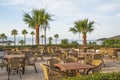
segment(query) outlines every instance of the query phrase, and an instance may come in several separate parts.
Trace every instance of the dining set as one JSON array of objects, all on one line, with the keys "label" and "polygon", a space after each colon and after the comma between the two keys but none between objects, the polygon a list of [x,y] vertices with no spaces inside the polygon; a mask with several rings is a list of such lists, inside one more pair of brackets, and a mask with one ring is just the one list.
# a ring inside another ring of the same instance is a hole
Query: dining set
[{"label": "dining set", "polygon": [[[14,50],[6,50],[5,52],[4,50],[4,55],[0,57],[0,58],[2,62],[0,62],[1,63],[0,67],[3,67],[1,68],[5,67],[6,69],[7,74],[8,72],[8,80],[10,79],[10,75],[14,72],[17,74],[19,74],[21,80],[21,77],[22,79],[21,75],[24,75],[26,70],[26,68],[25,70],[26,66],[30,66],[29,65],[34,67],[35,68],[35,72],[37,73],[37,69],[35,63],[35,59],[36,59],[34,55],[34,53],[33,55],[29,49],[29,51],[27,50],[19,50],[19,52]],[[28,55],[29,52],[29,57]]]},{"label": "dining set", "polygon": [[[95,53],[96,52],[84,52],[82,53],[78,53],[78,56],[76,57],[71,55],[61,59],[58,57],[52,57],[49,59],[48,60],[47,64],[41,64],[41,66],[43,70],[45,76],[45,80],[54,80],[64,78],[77,76],[85,74],[83,75],[87,75],[91,73],[100,72],[103,62],[102,63],[102,58],[99,58],[95,59],[94,56],[99,54]],[[83,60],[85,62],[80,62],[82,61],[78,58],[80,54],[81,55],[84,57]],[[91,60],[89,62],[87,61],[89,56],[91,57]],[[53,76],[55,77],[52,77]]]}]

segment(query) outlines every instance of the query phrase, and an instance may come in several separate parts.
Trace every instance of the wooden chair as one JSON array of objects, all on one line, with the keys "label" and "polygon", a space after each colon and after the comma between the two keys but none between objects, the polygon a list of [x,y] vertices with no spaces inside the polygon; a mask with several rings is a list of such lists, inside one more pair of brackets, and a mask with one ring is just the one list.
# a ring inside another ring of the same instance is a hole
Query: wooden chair
[{"label": "wooden chair", "polygon": [[16,70],[17,74],[18,72],[21,80],[21,73],[23,70],[23,65],[24,67],[23,62],[23,58],[20,58],[16,57],[14,58],[10,58],[8,61],[8,67],[7,65],[8,71],[8,80],[9,80],[11,72],[12,71],[14,70],[15,72]]},{"label": "wooden chair", "polygon": [[62,78],[66,78],[68,74],[65,72],[59,71],[52,67],[48,65],[44,64],[40,64],[43,70],[44,75],[45,79],[46,80],[61,80]]}]

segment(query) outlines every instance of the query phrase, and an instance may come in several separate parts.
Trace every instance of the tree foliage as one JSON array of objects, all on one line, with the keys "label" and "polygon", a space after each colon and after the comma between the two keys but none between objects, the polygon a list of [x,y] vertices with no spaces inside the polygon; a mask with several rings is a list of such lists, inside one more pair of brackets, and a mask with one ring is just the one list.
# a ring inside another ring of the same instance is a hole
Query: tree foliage
[{"label": "tree foliage", "polygon": [[104,40],[102,44],[105,45],[111,45],[120,44],[120,40],[118,39],[106,39],[108,40]]}]

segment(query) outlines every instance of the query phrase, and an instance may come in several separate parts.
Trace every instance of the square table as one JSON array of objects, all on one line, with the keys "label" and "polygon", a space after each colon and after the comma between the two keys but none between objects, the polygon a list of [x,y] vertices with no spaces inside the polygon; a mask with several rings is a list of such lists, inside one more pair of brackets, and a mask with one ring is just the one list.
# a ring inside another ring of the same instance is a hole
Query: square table
[{"label": "square table", "polygon": [[81,74],[79,72],[79,70],[83,70],[87,69],[94,68],[94,66],[86,64],[85,64],[78,62],[74,62],[70,63],[62,63],[54,64],[54,66],[58,68],[62,71],[66,71],[65,72],[72,70],[70,71],[75,71],[76,72],[76,76],[77,75]]},{"label": "square table", "polygon": [[94,66],[86,64],[85,64],[78,62],[73,62],[71,63],[62,63],[54,64],[54,66],[59,68],[61,71],[74,70],[85,69],[94,68]]}]

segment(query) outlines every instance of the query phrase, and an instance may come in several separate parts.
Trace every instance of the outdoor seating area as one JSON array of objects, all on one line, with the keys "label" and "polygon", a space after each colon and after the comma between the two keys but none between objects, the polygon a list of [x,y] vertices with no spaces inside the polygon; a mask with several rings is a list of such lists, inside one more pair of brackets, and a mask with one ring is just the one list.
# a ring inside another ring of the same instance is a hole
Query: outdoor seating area
[{"label": "outdoor seating area", "polygon": [[102,0],[28,0],[0,0],[0,8],[1,12],[0,17],[0,27],[1,25],[0,34],[0,80],[120,80],[120,26],[120,5],[119,7],[120,0],[108,0],[110,1]]},{"label": "outdoor seating area", "polygon": [[[47,53],[44,54],[44,52],[41,48],[33,49],[25,49],[27,50],[19,49],[14,49],[2,51],[3,56],[0,56],[0,75],[2,75],[0,78],[2,80],[21,80],[19,79],[26,80],[47,80],[55,80],[64,78],[73,77],[81,75],[86,75],[98,73],[115,72],[119,72],[120,70],[120,61],[116,56],[114,60],[110,57],[105,55],[110,54],[107,52],[109,52],[107,48],[106,51],[102,51],[102,49],[99,50],[99,52],[81,52],[80,54],[79,50],[75,49],[75,54],[79,55],[76,57],[74,54],[73,49],[69,49],[69,50],[61,48],[57,48],[53,49],[53,52],[57,51],[55,52],[57,53],[51,53],[55,55],[59,53],[59,56],[48,55],[51,54],[48,50]],[[42,57],[43,59],[40,58],[38,54],[43,54]],[[82,54],[83,59],[79,59],[78,57],[79,56],[81,56]],[[50,47],[48,48],[52,49],[52,47]],[[63,56],[65,58],[60,58]],[[63,53],[66,53],[64,56]],[[101,52],[105,52],[104,54]],[[32,77],[30,78],[27,77]],[[34,74],[34,78],[33,76]],[[119,51],[118,52],[119,54]]]}]

